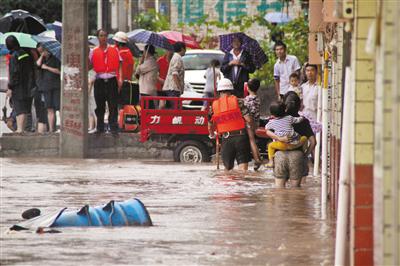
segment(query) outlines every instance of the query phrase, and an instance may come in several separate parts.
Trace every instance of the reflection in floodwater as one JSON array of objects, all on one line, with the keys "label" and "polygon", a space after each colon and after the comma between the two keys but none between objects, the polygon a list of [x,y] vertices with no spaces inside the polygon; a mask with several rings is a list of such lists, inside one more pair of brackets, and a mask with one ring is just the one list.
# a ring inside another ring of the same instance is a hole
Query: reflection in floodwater
[{"label": "reflection in floodwater", "polygon": [[[320,220],[319,181],[310,177],[301,189],[275,189],[273,178],[264,171],[243,173],[216,171],[213,165],[185,165],[166,162],[144,162],[124,160],[1,159],[1,257],[0,264],[56,265],[111,265],[152,265],[156,264],[173,265],[333,265],[334,220]],[[85,204],[96,205],[112,200],[125,200],[134,197],[141,199],[146,206],[154,223],[154,227],[88,228],[62,228],[62,234],[46,234],[40,235],[29,232],[7,233],[7,228],[21,220],[21,213],[28,208],[37,207],[44,213],[64,207],[80,207]]]}]

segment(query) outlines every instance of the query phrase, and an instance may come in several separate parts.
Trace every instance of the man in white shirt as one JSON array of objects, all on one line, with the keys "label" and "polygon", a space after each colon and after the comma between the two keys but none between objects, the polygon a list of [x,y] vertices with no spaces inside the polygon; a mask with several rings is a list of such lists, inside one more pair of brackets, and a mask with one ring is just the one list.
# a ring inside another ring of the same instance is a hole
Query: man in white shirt
[{"label": "man in white shirt", "polygon": [[321,91],[321,87],[317,83],[317,66],[312,64],[307,64],[305,68],[306,76],[308,81],[300,86],[303,94],[303,105],[304,107],[302,113],[308,118],[317,121],[317,116],[318,102],[319,92]]},{"label": "man in white shirt", "polygon": [[286,46],[283,42],[277,42],[274,47],[275,52],[278,59],[277,60],[274,66],[274,73],[275,87],[276,95],[279,97],[287,93],[290,85],[289,81],[289,77],[292,73],[297,72],[299,74],[301,67],[299,62],[296,56],[291,55],[287,55]]}]

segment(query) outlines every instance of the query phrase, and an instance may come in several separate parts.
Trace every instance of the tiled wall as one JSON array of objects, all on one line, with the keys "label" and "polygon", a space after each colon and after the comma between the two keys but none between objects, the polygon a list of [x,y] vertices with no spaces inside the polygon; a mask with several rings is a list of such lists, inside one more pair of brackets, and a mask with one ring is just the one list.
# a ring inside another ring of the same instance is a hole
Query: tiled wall
[{"label": "tiled wall", "polygon": [[400,236],[399,229],[400,212],[399,195],[399,150],[399,98],[400,82],[399,78],[400,68],[399,59],[400,49],[398,46],[400,35],[399,23],[397,21],[400,10],[400,3],[397,1],[388,1],[378,0],[377,3],[382,5],[382,19],[380,25],[381,35],[380,44],[377,48],[376,61],[376,65],[378,70],[376,74],[376,97],[375,101],[376,105],[375,142],[376,143],[374,171],[375,180],[374,185],[375,200],[374,205],[375,209],[374,214],[374,236],[375,242],[374,258],[375,264],[392,265],[400,265],[399,256],[400,252],[399,243]]},{"label": "tiled wall", "polygon": [[352,143],[354,150],[354,175],[352,179],[351,222],[351,264],[356,265],[373,265],[373,174],[374,152],[374,133],[375,107],[374,98],[375,70],[374,55],[365,53],[365,45],[370,27],[375,18],[376,3],[375,0],[359,0],[355,2],[355,17],[353,25],[352,56],[352,60],[351,64],[354,71],[354,78],[355,98],[353,104],[355,109],[354,128],[354,143]]},{"label": "tiled wall", "polygon": [[[351,144],[351,158],[353,170],[351,181],[350,236],[350,265],[400,265],[399,257],[400,251],[400,178],[399,174],[400,158],[399,134],[400,130],[400,45],[400,22],[398,18],[400,14],[400,1],[378,0],[354,0],[354,6],[355,16],[352,22],[351,61],[351,67],[353,72],[352,87],[353,98],[352,107],[353,140]],[[336,209],[337,194],[338,166],[340,159],[340,151],[342,96],[342,75],[344,52],[349,47],[343,44],[343,23],[337,23],[337,60],[333,63],[332,70],[330,117],[331,135],[330,151],[331,155],[330,167],[331,193],[331,204]],[[366,52],[366,45],[375,45],[370,53]],[[378,13],[382,5],[382,21],[378,19]],[[377,31],[373,34],[373,25],[378,25]],[[376,36],[377,40],[375,43],[371,36]]]}]

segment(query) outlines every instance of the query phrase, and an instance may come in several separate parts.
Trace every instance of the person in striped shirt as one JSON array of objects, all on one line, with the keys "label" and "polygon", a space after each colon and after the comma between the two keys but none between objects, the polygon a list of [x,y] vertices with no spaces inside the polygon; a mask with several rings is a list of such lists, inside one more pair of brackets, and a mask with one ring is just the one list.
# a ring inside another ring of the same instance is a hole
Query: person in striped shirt
[{"label": "person in striped shirt", "polygon": [[293,125],[301,122],[305,118],[301,117],[294,117],[290,115],[287,115],[285,110],[286,108],[284,102],[275,102],[270,105],[270,109],[271,117],[265,127],[267,132],[267,134],[272,131],[276,135],[281,138],[287,138],[288,142],[277,141],[275,140],[268,145],[268,152],[269,162],[266,167],[272,168],[274,165],[273,160],[276,150],[291,150],[296,149],[307,144],[307,137],[301,136],[296,132],[294,130]]}]

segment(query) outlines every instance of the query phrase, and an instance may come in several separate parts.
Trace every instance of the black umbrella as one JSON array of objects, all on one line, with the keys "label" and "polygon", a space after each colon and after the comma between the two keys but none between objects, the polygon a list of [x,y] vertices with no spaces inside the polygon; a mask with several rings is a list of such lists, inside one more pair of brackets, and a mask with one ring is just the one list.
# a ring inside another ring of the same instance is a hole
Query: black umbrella
[{"label": "black umbrella", "polygon": [[136,57],[140,57],[142,55],[142,51],[137,47],[135,43],[131,42],[128,42],[126,45],[130,50],[133,56]]},{"label": "black umbrella", "polygon": [[0,32],[20,32],[32,34],[38,34],[46,30],[46,26],[41,18],[26,11],[22,10],[14,10],[4,15],[0,20]]}]

